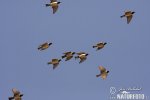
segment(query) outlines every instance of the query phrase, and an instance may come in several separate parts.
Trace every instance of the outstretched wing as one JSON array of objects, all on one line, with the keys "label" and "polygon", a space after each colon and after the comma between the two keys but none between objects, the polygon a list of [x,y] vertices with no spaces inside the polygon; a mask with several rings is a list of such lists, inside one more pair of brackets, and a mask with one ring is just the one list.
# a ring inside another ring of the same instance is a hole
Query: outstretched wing
[{"label": "outstretched wing", "polygon": [[58,62],[58,59],[52,59],[52,62]]},{"label": "outstretched wing", "polygon": [[131,15],[132,16],[128,16],[127,19],[127,24],[129,24],[133,16]]},{"label": "outstretched wing", "polygon": [[106,71],[106,69],[102,66],[100,66],[98,67],[101,73],[107,72]]},{"label": "outstretched wing", "polygon": [[53,69],[55,69],[59,64],[58,62],[57,64],[53,64]]},{"label": "outstretched wing", "polygon": [[80,54],[85,54],[85,52],[80,52],[75,54],[82,55]]},{"label": "outstretched wing", "polygon": [[51,4],[53,2],[57,2],[57,0],[51,0]]},{"label": "outstretched wing", "polygon": [[84,61],[88,58],[85,56],[81,58],[80,57],[80,62],[79,63],[85,62]]},{"label": "outstretched wing", "polygon": [[101,73],[101,78],[104,79],[108,78],[107,77],[107,73],[105,71],[102,75]]},{"label": "outstretched wing", "polygon": [[17,90],[17,89],[13,88],[12,91],[14,95],[17,95],[21,93]]},{"label": "outstretched wing", "polygon": [[55,13],[58,9],[58,4],[52,7],[53,11],[53,14],[55,14]]},{"label": "outstretched wing", "polygon": [[101,42],[97,43],[98,47],[100,45],[103,45],[103,42]]},{"label": "outstretched wing", "polygon": [[67,55],[71,53],[72,52],[67,52],[63,53],[63,54]]}]

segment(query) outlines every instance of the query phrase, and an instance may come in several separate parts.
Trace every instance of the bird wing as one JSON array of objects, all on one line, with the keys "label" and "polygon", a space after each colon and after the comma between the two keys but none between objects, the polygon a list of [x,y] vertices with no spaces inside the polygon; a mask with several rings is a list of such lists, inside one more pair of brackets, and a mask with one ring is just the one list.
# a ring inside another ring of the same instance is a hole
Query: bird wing
[{"label": "bird wing", "polygon": [[98,46],[102,46],[104,44],[101,42],[96,45]]},{"label": "bird wing", "polygon": [[58,4],[54,6],[52,6],[53,10],[53,15],[58,9]]},{"label": "bird wing", "polygon": [[54,64],[53,65],[53,69],[54,69],[60,64],[58,63]]},{"label": "bird wing", "polygon": [[72,55],[68,55],[66,58],[66,60],[70,60],[73,56]]},{"label": "bird wing", "polygon": [[81,63],[85,61],[87,59],[81,59],[79,63]]},{"label": "bird wing", "polygon": [[52,62],[58,62],[58,59],[52,59]]},{"label": "bird wing", "polygon": [[40,46],[44,46],[49,44],[46,42],[44,43]]},{"label": "bird wing", "polygon": [[77,55],[85,54],[85,52],[80,52],[76,54],[79,54]]},{"label": "bird wing", "polygon": [[51,4],[53,2],[57,2],[57,0],[50,0]]},{"label": "bird wing", "polygon": [[17,95],[21,93],[17,90],[17,89],[13,88],[12,91],[14,95]]},{"label": "bird wing", "polygon": [[49,44],[47,42],[42,44],[38,47],[40,48],[45,46]]},{"label": "bird wing", "polygon": [[102,66],[100,66],[98,67],[101,73],[106,72],[106,69]]},{"label": "bird wing", "polygon": [[64,53],[63,54],[67,55],[72,53],[70,52],[66,52]]},{"label": "bird wing", "polygon": [[127,24],[129,24],[133,16],[131,15],[132,16],[127,16]]},{"label": "bird wing", "polygon": [[80,58],[80,62],[78,63],[81,63],[87,59],[87,57],[85,56],[81,56]]},{"label": "bird wing", "polygon": [[18,100],[22,100],[20,96],[16,97],[13,99]]},{"label": "bird wing", "polygon": [[106,72],[102,74],[101,73],[101,78],[104,79],[108,78],[107,77],[107,73]]},{"label": "bird wing", "polygon": [[132,13],[131,11],[127,11],[126,10],[125,15],[128,15]]}]

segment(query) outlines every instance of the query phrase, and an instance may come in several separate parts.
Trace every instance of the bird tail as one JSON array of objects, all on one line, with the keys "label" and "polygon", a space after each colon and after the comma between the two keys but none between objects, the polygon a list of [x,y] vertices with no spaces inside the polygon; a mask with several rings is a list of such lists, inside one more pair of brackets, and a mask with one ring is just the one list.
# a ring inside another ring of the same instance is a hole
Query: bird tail
[{"label": "bird tail", "polygon": [[50,6],[50,4],[45,4],[46,7]]},{"label": "bird tail", "polygon": [[124,15],[120,16],[121,18],[126,16]]},{"label": "bird tail", "polygon": [[95,76],[97,77],[101,76],[99,75],[101,74],[97,75]]},{"label": "bird tail", "polygon": [[38,47],[38,50],[42,49],[40,48],[42,47]]},{"label": "bird tail", "polygon": [[98,46],[93,46],[93,48],[97,47]]},{"label": "bird tail", "polygon": [[80,57],[76,56],[75,55],[75,59],[78,59]]},{"label": "bird tail", "polygon": [[63,57],[62,55],[62,59],[65,58],[65,54]]}]

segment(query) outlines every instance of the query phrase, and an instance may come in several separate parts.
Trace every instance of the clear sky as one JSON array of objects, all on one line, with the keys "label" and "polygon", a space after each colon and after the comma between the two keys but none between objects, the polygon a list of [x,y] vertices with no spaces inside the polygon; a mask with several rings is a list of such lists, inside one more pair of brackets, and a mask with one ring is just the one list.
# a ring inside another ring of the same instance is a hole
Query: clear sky
[{"label": "clear sky", "polygon": [[[62,2],[59,7],[58,11],[53,16],[51,8],[46,8],[45,5],[50,0],[0,0],[0,43],[1,47],[0,52],[0,100],[7,100],[9,96],[12,96],[11,88],[18,88],[24,95],[22,100],[109,100],[110,94],[108,89],[112,86],[120,88],[136,87],[134,86],[142,87],[142,91],[145,95],[150,96],[150,77],[150,19],[150,0],[78,0],[59,0]],[[65,51],[73,51],[77,52],[82,51],[89,53],[87,60],[80,65],[77,60],[72,59],[68,62],[62,61],[57,69],[53,70],[51,65],[47,65],[47,62],[54,58],[60,58]],[[95,74],[99,74],[98,66],[102,65],[110,71],[110,72],[106,80],[102,80],[101,78],[96,78]],[[124,12],[126,10],[136,11],[130,24],[127,24],[125,18],[121,19],[120,17]],[[36,49],[42,43],[47,41],[54,43],[49,49],[41,52]],[[105,48],[99,51],[95,51],[91,46],[101,41],[107,42]]]}]

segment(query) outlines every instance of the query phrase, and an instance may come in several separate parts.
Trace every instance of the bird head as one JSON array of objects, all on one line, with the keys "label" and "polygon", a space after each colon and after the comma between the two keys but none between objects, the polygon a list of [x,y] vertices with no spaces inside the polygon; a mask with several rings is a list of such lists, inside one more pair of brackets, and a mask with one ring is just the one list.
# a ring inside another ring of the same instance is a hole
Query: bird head
[{"label": "bird head", "polygon": [[106,43],[105,41],[104,45],[108,44]]},{"label": "bird head", "polygon": [[87,57],[89,54],[86,54]]},{"label": "bird head", "polygon": [[132,12],[133,15],[135,12]]},{"label": "bird head", "polygon": [[24,96],[22,95],[24,94],[20,94],[20,97]]},{"label": "bird head", "polygon": [[52,43],[49,43],[49,45],[52,45]]}]

